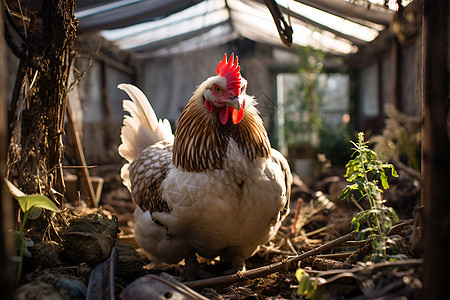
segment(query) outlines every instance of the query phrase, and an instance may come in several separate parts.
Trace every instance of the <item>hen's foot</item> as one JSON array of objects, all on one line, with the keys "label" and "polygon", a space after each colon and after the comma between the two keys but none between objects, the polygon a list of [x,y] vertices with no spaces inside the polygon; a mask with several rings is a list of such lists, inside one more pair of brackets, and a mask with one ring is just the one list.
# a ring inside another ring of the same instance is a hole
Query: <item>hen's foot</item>
[{"label": "hen's foot", "polygon": [[194,252],[185,258],[184,274],[183,279],[185,281],[192,281],[198,279],[204,279],[213,277],[213,275],[203,269],[201,265],[198,261],[196,256]]},{"label": "hen's foot", "polygon": [[225,276],[226,275],[230,275],[244,272],[246,271],[245,260],[241,258],[237,258],[239,259],[234,259],[232,262],[232,268],[228,270],[224,271]]}]

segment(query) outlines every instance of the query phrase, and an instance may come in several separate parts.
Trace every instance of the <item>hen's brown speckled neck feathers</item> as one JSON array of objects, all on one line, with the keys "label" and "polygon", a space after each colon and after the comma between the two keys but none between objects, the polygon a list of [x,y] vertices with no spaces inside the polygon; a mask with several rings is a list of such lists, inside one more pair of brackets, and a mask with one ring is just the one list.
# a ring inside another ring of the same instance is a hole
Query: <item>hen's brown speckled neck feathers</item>
[{"label": "hen's brown speckled neck feathers", "polygon": [[257,110],[254,106],[254,101],[252,97],[246,96],[246,104],[243,120],[237,124],[233,124],[230,120],[226,125],[222,125],[219,121],[217,112],[210,113],[205,106],[201,92],[197,91],[186,106],[183,111],[177,124],[175,135],[173,151],[173,162],[176,167],[180,167],[186,171],[191,172],[201,172],[208,170],[223,169],[224,162],[228,146],[229,140],[233,139],[250,161],[260,157],[266,158],[270,157],[271,146],[265,128]]}]

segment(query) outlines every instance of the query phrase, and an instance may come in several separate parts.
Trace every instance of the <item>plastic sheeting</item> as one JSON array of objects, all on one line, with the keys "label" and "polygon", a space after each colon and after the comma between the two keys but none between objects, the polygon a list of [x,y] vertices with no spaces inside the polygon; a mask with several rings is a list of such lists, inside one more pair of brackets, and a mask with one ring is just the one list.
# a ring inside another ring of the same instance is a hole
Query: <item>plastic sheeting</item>
[{"label": "plastic sheeting", "polygon": [[[102,35],[109,40],[114,41],[121,49],[130,49],[140,53],[141,57],[163,56],[216,45],[240,37],[244,37],[262,43],[281,46],[281,42],[272,17],[263,0],[216,0],[194,1],[172,0],[123,0],[111,2],[103,1],[96,5],[87,0],[80,0],[80,7],[76,13],[80,21],[79,31],[103,30]],[[379,32],[385,28],[392,16],[393,11],[373,3],[341,0],[276,0],[286,20],[290,21],[293,28],[293,44],[312,47],[336,54],[343,55],[356,52],[359,46],[369,43],[378,36]]]}]

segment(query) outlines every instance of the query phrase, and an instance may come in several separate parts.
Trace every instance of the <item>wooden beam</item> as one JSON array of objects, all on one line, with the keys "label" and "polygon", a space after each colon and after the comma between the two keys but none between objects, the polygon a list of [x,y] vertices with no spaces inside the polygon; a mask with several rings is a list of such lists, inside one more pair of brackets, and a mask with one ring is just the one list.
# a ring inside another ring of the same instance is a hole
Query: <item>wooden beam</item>
[{"label": "wooden beam", "polygon": [[424,276],[424,288],[423,299],[443,299],[448,298],[448,288],[450,281],[450,260],[448,256],[450,252],[450,190],[449,161],[450,155],[448,131],[448,82],[447,57],[448,53],[447,44],[448,40],[447,31],[448,0],[424,0],[422,31],[422,56],[423,80],[422,111],[423,115],[422,164],[421,182],[422,186],[422,203],[425,207]]},{"label": "wooden beam", "polygon": [[74,150],[77,162],[82,167],[81,171],[82,175],[82,183],[84,184],[84,188],[82,188],[82,192],[85,194],[86,200],[90,201],[91,207],[97,208],[98,204],[96,201],[96,197],[87,165],[81,143],[81,140],[79,134],[79,130],[75,120],[70,102],[70,97],[67,98],[68,104],[66,107],[68,121],[70,129],[70,133],[72,140],[75,145],[75,150]]},{"label": "wooden beam", "polygon": [[[304,4],[330,13],[339,16],[343,18],[352,18],[369,21],[375,23],[384,25],[388,25],[392,19],[393,13],[387,9],[384,9],[380,7],[377,9],[371,9],[367,6],[359,5],[354,3],[354,1],[332,0],[294,0]],[[377,4],[371,4],[372,7],[377,7]]]},{"label": "wooden beam", "polygon": [[[308,18],[293,11],[291,11],[287,9],[282,6],[279,6],[279,7],[283,13],[299,20],[306,23],[318,28],[321,30],[327,31],[332,33],[338,37],[349,41],[357,46],[361,46],[369,44],[368,43],[356,37],[340,32],[337,30],[314,21]],[[258,3],[264,4],[266,0],[257,0]]]}]

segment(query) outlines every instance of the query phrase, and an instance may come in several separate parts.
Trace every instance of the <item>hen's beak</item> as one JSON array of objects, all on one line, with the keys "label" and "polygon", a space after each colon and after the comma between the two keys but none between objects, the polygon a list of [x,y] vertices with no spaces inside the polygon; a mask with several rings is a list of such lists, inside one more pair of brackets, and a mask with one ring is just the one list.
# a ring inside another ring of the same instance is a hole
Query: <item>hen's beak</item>
[{"label": "hen's beak", "polygon": [[238,112],[241,108],[239,101],[239,98],[234,96],[231,96],[230,99],[221,101],[225,103],[225,105],[233,108],[237,110]]}]

